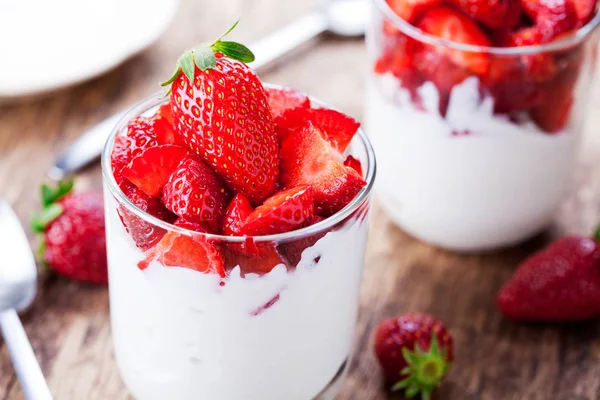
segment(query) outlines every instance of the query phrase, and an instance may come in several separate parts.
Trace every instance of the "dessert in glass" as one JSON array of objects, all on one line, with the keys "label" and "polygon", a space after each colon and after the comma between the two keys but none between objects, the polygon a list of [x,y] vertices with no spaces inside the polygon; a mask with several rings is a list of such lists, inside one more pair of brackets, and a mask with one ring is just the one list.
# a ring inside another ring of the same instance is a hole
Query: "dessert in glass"
[{"label": "dessert in glass", "polygon": [[376,189],[378,199],[396,224],[415,237],[445,248],[461,251],[480,251],[516,244],[540,232],[550,224],[571,186],[596,56],[599,16],[595,14],[595,0],[586,3],[563,0],[539,4],[539,0],[491,2],[482,0],[387,0],[376,0],[366,40],[371,61],[367,87],[365,128],[378,155],[380,175]]},{"label": "dessert in glass", "polygon": [[163,92],[140,102],[120,121],[108,141],[103,156],[111,317],[116,359],[125,384],[136,399],[289,400],[333,399],[348,368],[356,320],[375,162],[370,143],[355,120],[297,91],[263,84],[242,61],[251,59],[242,45],[218,41],[206,48],[198,47],[182,56],[166,99]]}]

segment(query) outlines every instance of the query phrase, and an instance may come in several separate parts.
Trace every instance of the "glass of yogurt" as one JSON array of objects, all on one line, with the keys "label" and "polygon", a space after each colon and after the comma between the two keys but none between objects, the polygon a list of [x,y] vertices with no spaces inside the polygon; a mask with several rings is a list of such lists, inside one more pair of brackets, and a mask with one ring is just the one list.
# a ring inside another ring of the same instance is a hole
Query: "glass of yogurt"
[{"label": "glass of yogurt", "polygon": [[[367,38],[370,61],[367,89],[365,125],[378,156],[380,175],[376,190],[379,200],[393,221],[412,236],[441,247],[459,251],[480,251],[516,244],[540,232],[550,224],[571,186],[596,57],[599,15],[570,35],[542,44],[534,45],[533,30],[516,31],[510,38],[520,45],[513,45],[497,31],[466,32],[487,46],[462,43],[448,39],[457,20],[474,30],[483,25],[480,21],[468,23],[469,17],[456,15],[450,7],[441,6],[411,23],[399,16],[385,0],[375,0]],[[444,27],[441,21],[444,14],[456,19]],[[428,33],[429,22],[433,33],[438,27],[441,37]]]},{"label": "glass of yogurt", "polygon": [[[349,366],[358,305],[360,281],[363,267],[371,189],[375,174],[375,158],[368,140],[361,130],[356,134],[347,152],[361,162],[367,184],[346,207],[334,215],[306,228],[280,234],[253,238],[212,235],[191,231],[160,220],[134,206],[119,188],[111,169],[110,157],[116,138],[123,134],[129,121],[140,115],[150,115],[165,101],[163,93],[142,101],[124,116],[109,138],[103,156],[103,177],[106,207],[111,316],[116,359],[124,381],[136,399],[288,400],[333,399]],[[156,235],[174,240],[189,240],[190,246],[212,246],[224,254],[227,274],[209,273],[173,266],[166,267],[159,261],[167,257],[169,245],[150,262],[129,234],[128,229],[138,229],[149,236]],[[264,267],[271,271],[265,274],[250,273]],[[254,251],[256,256],[247,256]]]}]

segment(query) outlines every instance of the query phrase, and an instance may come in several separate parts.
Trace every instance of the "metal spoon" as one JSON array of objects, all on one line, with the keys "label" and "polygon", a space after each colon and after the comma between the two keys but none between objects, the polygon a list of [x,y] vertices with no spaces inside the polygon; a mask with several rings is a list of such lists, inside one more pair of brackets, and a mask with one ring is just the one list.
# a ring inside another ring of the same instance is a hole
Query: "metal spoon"
[{"label": "metal spoon", "polygon": [[18,219],[10,207],[4,200],[0,199],[0,250],[3,255],[3,260],[0,266],[0,330],[10,353],[15,371],[27,400],[51,400],[52,398],[37,360],[16,311],[21,310],[29,306],[35,297],[37,273],[36,264],[24,231]]},{"label": "metal spoon", "polygon": [[[342,37],[359,37],[364,35],[367,23],[370,8],[368,0],[322,0],[316,11],[304,17],[259,41],[248,47],[255,53],[256,59],[251,65],[255,70],[260,72],[282,56],[287,54],[304,43],[326,32]],[[106,119],[82,134],[82,136],[69,146],[56,160],[49,170],[47,175],[52,179],[57,180],[76,172],[93,162],[100,156],[105,142],[111,130],[125,113],[121,112]]]}]

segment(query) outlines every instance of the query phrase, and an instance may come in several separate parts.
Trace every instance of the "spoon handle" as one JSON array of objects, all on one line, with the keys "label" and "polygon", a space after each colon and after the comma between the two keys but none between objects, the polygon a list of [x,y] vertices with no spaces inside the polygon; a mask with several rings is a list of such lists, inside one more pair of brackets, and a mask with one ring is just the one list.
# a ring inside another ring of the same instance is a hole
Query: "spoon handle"
[{"label": "spoon handle", "polygon": [[310,40],[327,31],[328,25],[324,13],[314,12],[306,16],[254,43],[250,48],[256,56],[256,60],[249,65],[256,70],[263,68],[283,56]]},{"label": "spoon handle", "polygon": [[14,369],[19,380],[26,399],[29,400],[52,400],[52,396],[49,390],[35,355],[27,338],[26,334],[15,310],[10,310],[0,313],[0,328],[13,362]]}]

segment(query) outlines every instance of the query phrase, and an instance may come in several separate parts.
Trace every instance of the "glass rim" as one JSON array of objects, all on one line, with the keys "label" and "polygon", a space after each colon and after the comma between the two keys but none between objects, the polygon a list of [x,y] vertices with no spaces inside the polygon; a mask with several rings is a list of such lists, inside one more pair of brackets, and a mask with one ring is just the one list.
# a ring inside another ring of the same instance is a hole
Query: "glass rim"
[{"label": "glass rim", "polygon": [[[376,174],[376,162],[374,150],[364,130],[360,127],[355,137],[359,140],[366,154],[367,162],[365,179],[367,183],[348,205],[333,215],[313,225],[289,232],[260,236],[231,236],[199,232],[179,227],[155,217],[135,206],[119,187],[112,171],[110,156],[114,147],[114,143],[118,134],[132,118],[139,116],[152,108],[164,103],[167,99],[166,90],[161,90],[139,101],[122,116],[113,128],[104,146],[101,160],[103,181],[114,198],[130,212],[149,223],[169,231],[173,231],[188,236],[196,236],[200,235],[212,241],[235,243],[243,243],[250,237],[255,243],[278,242],[285,242],[302,239],[315,234],[326,231],[343,221],[358,209],[367,199],[372,190]],[[311,104],[332,109],[327,103],[309,96]],[[264,87],[281,88],[284,86],[265,83]]]},{"label": "glass rim", "polygon": [[539,45],[524,46],[518,47],[503,47],[481,46],[456,42],[434,36],[419,29],[397,15],[389,5],[386,0],[373,0],[377,7],[385,16],[389,20],[394,24],[397,29],[414,39],[432,45],[443,46],[449,48],[465,52],[480,53],[508,56],[537,54],[543,52],[549,52],[567,49],[581,43],[590,36],[593,31],[600,25],[600,12],[596,13],[592,19],[587,24],[580,28],[573,34],[559,40]]}]

